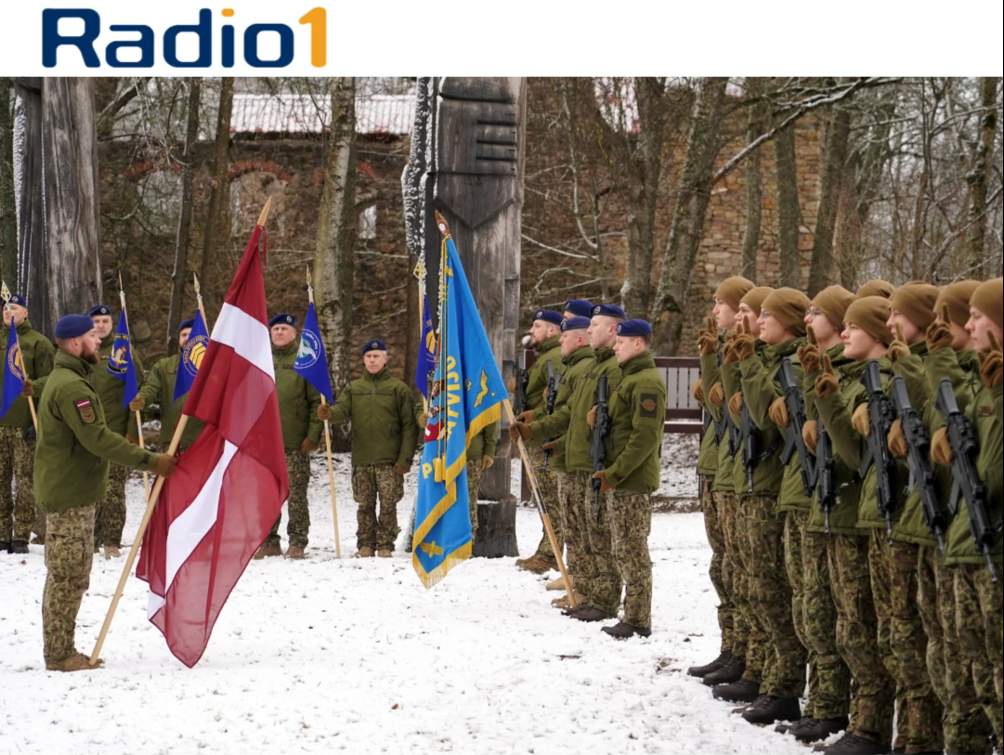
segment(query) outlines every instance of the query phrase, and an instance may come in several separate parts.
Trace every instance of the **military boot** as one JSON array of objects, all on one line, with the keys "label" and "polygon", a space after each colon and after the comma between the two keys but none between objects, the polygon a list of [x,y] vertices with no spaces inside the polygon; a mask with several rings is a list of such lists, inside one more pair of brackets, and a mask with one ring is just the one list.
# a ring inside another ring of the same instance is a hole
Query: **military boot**
[{"label": "military boot", "polygon": [[110,545],[105,545],[103,549],[104,553],[104,558],[108,560],[121,557],[121,551],[118,547]]},{"label": "military boot", "polygon": [[647,637],[651,636],[651,629],[647,627],[639,627],[620,621],[616,625],[608,627],[604,627],[601,631],[618,640],[625,640],[631,638],[632,636]]},{"label": "military boot", "polygon": [[847,733],[839,740],[829,745],[822,745],[815,747],[813,751],[825,753],[827,755],[888,755],[893,751],[890,744],[881,744],[872,740],[853,734]]},{"label": "military boot", "polygon": [[741,702],[752,703],[759,695],[760,684],[746,679],[739,679],[738,681],[728,684],[720,684],[713,687],[713,696],[717,699],[724,700],[730,702]]},{"label": "military boot", "polygon": [[[566,590],[564,579],[560,576],[547,582],[546,587],[546,591],[562,591]],[[569,581],[571,582],[574,590],[574,578],[569,577]]]},{"label": "military boot", "polygon": [[304,548],[300,546],[294,545],[290,545],[286,553],[286,557],[290,559],[297,560],[302,560],[304,557]]},{"label": "military boot", "polygon": [[732,656],[730,660],[723,666],[717,670],[704,675],[702,680],[705,685],[709,686],[713,686],[721,684],[729,684],[740,680],[745,672],[746,666],[744,658],[736,656]]},{"label": "military boot", "polygon": [[56,661],[45,661],[46,670],[54,671],[67,672],[90,670],[103,665],[103,659],[98,659],[94,667],[89,664],[89,656],[76,651],[69,656],[63,659]]},{"label": "military boot", "polygon": [[534,555],[526,559],[520,559],[516,561],[516,565],[522,570],[529,571],[536,574],[544,574],[552,569],[556,568],[556,563],[546,559],[535,553]]},{"label": "military boot", "polygon": [[743,718],[751,724],[767,725],[782,721],[795,721],[802,717],[798,698],[783,698],[768,694],[762,696],[742,714]]},{"label": "military boot", "polygon": [[775,732],[781,734],[785,734],[793,731],[796,727],[806,726],[817,720],[809,716],[803,715],[801,718],[794,722],[787,722],[779,723],[774,729]]},{"label": "military boot", "polygon": [[614,618],[614,616],[602,610],[586,604],[582,604],[575,608],[563,612],[570,617],[585,622],[595,622],[602,621]]},{"label": "military boot", "polygon": [[807,744],[823,740],[834,734],[846,729],[848,724],[848,716],[823,719],[808,718],[791,726],[789,732],[799,741]]},{"label": "military boot", "polygon": [[0,541],[0,551],[5,553],[10,552],[10,548],[11,544],[10,541]]},{"label": "military boot", "polygon": [[392,558],[392,551],[387,548],[380,548],[377,552],[377,556],[381,558]]},{"label": "military boot", "polygon": [[[551,601],[552,606],[562,609],[571,608],[571,603],[568,594],[562,596]],[[577,592],[574,592],[576,601],[576,605],[580,605],[584,599],[584,596]]]},{"label": "military boot", "polygon": [[367,546],[361,546],[353,557],[356,558],[370,558],[374,556],[374,548]]},{"label": "military boot", "polygon": [[723,667],[731,660],[733,656],[730,650],[723,650],[718,657],[709,663],[702,666],[697,666],[691,667],[687,670],[688,675],[701,678],[710,673],[717,671]]},{"label": "military boot", "polygon": [[272,544],[264,543],[258,548],[253,557],[256,560],[260,560],[269,557],[282,556],[283,554],[280,544]]},{"label": "military boot", "polygon": [[10,543],[9,553],[14,554],[28,554],[29,550],[27,541],[15,540]]}]

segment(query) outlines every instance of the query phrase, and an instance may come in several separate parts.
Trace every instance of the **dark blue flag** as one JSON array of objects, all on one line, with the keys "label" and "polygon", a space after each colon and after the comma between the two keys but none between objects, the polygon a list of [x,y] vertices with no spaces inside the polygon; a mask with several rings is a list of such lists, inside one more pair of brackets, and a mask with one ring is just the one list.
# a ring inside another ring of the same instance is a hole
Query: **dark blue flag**
[{"label": "dark blue flag", "polygon": [[316,389],[329,403],[333,403],[332,391],[324,349],[318,326],[314,304],[310,302],[303,323],[300,341],[294,365],[294,370]]},{"label": "dark blue flag", "polygon": [[423,310],[422,325],[414,379],[415,385],[424,396],[428,399],[428,383],[429,373],[435,368],[436,350],[436,339],[432,324],[432,319],[428,308],[427,295],[423,294]]},{"label": "dark blue flag", "polygon": [[120,312],[118,324],[115,332],[110,355],[108,360],[107,371],[125,382],[125,388],[123,396],[122,409],[126,409],[129,403],[138,394],[138,386],[125,310],[123,308]]},{"label": "dark blue flag", "polygon": [[201,310],[197,309],[194,316],[194,322],[186,342],[181,348],[179,356],[179,363],[172,402],[177,400],[190,390],[209,344],[209,335],[204,321],[202,317]]},{"label": "dark blue flag", "polygon": [[13,317],[11,317],[10,330],[5,353],[2,382],[2,404],[0,404],[0,418],[4,415],[19,395],[23,387],[24,371],[16,328]]}]

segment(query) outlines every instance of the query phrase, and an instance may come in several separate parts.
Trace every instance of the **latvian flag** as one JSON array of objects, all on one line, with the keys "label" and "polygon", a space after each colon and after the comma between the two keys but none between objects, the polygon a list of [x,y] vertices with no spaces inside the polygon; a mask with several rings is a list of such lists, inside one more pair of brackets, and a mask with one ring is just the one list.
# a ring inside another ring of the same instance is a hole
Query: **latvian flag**
[{"label": "latvian flag", "polygon": [[172,476],[164,484],[143,542],[136,575],[149,583],[148,618],[162,632],[172,653],[190,668],[202,657],[220,610],[259,545],[264,541],[289,492],[268,330],[261,260],[258,247],[263,228],[256,224],[209,341],[209,345],[182,411],[206,423],[198,438],[180,458]]}]

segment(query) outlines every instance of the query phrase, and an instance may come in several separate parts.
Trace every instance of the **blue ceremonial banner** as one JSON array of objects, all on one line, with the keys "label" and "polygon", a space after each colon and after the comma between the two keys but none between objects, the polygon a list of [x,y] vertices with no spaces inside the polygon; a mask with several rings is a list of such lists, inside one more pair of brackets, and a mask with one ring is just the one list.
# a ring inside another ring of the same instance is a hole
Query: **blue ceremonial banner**
[{"label": "blue ceremonial banner", "polygon": [[138,386],[125,310],[122,308],[114,336],[111,352],[108,360],[107,371],[125,382],[125,387],[121,409],[126,409],[129,403],[138,394]]},{"label": "blue ceremonial banner", "polygon": [[446,222],[436,213],[442,236],[440,302],[440,346],[434,376],[442,387],[432,400],[430,418],[425,431],[418,483],[412,563],[421,581],[428,589],[443,578],[451,568],[471,555],[471,528],[467,496],[466,451],[472,437],[500,417],[500,404],[507,394]]},{"label": "blue ceremonial banner", "polygon": [[415,385],[425,398],[428,398],[428,391],[429,373],[435,368],[436,352],[436,339],[432,324],[432,319],[428,308],[427,295],[423,293],[423,307],[422,324],[419,347],[416,363],[414,381]]},{"label": "blue ceremonial banner", "polygon": [[190,390],[209,344],[209,335],[200,309],[196,309],[194,316],[194,321],[185,344],[181,348],[173,398],[172,402],[176,401]]},{"label": "blue ceremonial banner", "polygon": [[320,394],[324,396],[329,404],[333,403],[333,396],[323,344],[319,331],[314,303],[310,302],[304,319],[299,346],[294,364],[294,370],[316,389]]},{"label": "blue ceremonial banner", "polygon": [[11,317],[10,328],[4,360],[2,383],[2,403],[0,403],[0,418],[4,415],[19,395],[23,387],[24,371],[16,328],[13,317]]}]

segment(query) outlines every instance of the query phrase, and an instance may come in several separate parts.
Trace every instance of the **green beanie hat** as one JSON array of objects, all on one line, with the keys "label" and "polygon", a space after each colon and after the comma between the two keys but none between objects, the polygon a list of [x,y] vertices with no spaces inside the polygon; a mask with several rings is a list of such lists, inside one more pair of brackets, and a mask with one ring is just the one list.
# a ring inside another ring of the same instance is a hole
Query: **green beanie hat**
[{"label": "green beanie hat", "polygon": [[797,289],[782,287],[771,292],[762,303],[761,309],[767,310],[788,331],[798,336],[804,335],[806,329],[805,314],[811,303],[807,296]]},{"label": "green beanie hat", "polygon": [[964,327],[970,316],[969,307],[970,301],[976,289],[980,286],[980,282],[975,280],[961,280],[948,285],[942,288],[934,308],[936,314],[940,314],[943,308],[947,306],[949,311],[949,317],[951,322]]},{"label": "green beanie hat", "polygon": [[844,316],[848,306],[855,300],[855,295],[840,285],[831,285],[818,293],[810,304],[822,312],[836,329],[840,330],[844,321]]},{"label": "green beanie hat", "polygon": [[742,299],[750,290],[754,288],[754,284],[746,278],[739,276],[729,277],[719,285],[714,294],[714,297],[725,301],[733,310],[737,310]]},{"label": "green beanie hat", "polygon": [[857,298],[862,298],[872,296],[880,296],[887,299],[893,294],[895,287],[889,282],[879,279],[873,279],[866,282],[860,286],[855,294]]},{"label": "green beanie hat", "polygon": [[941,292],[936,286],[920,281],[911,281],[897,288],[890,299],[891,308],[900,312],[904,315],[921,330],[925,331],[935,319],[935,305]]},{"label": "green beanie hat", "polygon": [[890,315],[891,309],[889,301],[881,296],[870,296],[857,299],[848,306],[844,319],[845,323],[857,326],[887,347],[892,342],[893,337],[886,324]]},{"label": "green beanie hat", "polygon": [[1002,300],[1004,300],[1004,278],[995,278],[979,285],[972,295],[970,302],[971,306],[977,309],[1000,327],[1004,327],[1002,320]]}]

